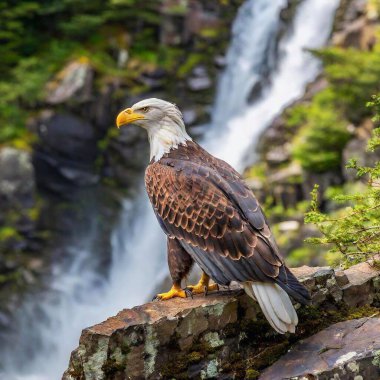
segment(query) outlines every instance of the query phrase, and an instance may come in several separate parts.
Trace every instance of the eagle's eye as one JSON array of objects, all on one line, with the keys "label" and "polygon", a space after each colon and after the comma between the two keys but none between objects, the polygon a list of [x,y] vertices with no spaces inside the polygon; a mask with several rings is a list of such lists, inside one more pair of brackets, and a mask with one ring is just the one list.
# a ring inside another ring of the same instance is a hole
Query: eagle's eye
[{"label": "eagle's eye", "polygon": [[141,108],[141,111],[145,113],[149,111],[149,107],[145,107]]}]

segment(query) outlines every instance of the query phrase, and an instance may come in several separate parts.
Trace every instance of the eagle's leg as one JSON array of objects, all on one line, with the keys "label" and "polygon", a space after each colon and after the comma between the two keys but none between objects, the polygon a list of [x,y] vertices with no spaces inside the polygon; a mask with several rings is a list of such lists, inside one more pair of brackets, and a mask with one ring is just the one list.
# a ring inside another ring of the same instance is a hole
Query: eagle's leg
[{"label": "eagle's leg", "polygon": [[168,262],[170,274],[173,282],[172,288],[167,292],[159,294],[153,299],[156,300],[167,300],[176,297],[186,298],[188,295],[191,296],[191,292],[186,289],[185,290],[181,288],[181,283],[182,279],[186,277],[192,267],[193,261],[191,257],[182,247],[177,239],[172,239],[168,238],[167,242]]},{"label": "eagle's leg", "polygon": [[188,289],[194,294],[199,294],[204,293],[206,296],[209,291],[219,290],[218,284],[209,284],[210,278],[204,271],[199,281],[196,285],[188,285],[187,288]]}]

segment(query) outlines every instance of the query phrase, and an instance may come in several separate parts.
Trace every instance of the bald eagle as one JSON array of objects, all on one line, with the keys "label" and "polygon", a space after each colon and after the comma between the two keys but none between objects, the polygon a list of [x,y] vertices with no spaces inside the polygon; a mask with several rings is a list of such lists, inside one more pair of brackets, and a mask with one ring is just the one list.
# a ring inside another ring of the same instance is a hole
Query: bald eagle
[{"label": "bald eagle", "polygon": [[[239,173],[225,162],[213,156],[192,140],[186,131],[181,112],[174,104],[155,98],[139,101],[119,114],[116,121],[118,128],[131,122],[147,130],[150,146],[150,163],[145,172],[145,183],[147,192],[159,224],[167,236],[168,264],[173,283],[171,290],[156,296],[163,301],[175,297],[186,297],[188,289],[194,294],[217,289],[217,284],[228,285],[233,281],[239,282],[249,296],[257,300],[266,318],[273,328],[279,333],[294,332],[298,321],[298,317],[290,299],[289,295],[302,304],[310,304],[310,295],[286,266],[259,203]],[[198,284],[181,289],[181,281],[189,272],[194,261],[204,271]],[[216,283],[210,285],[210,278]]]}]

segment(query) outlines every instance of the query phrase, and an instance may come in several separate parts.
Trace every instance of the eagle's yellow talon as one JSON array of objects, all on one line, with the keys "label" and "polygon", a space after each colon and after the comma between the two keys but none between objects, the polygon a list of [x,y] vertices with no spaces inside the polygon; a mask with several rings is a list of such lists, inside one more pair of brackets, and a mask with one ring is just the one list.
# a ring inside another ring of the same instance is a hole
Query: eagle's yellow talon
[{"label": "eagle's yellow talon", "polygon": [[159,294],[157,294],[156,299],[161,300],[166,300],[177,297],[184,298],[188,297],[187,296],[185,291],[178,286],[174,285],[173,285],[171,289],[167,292]]},{"label": "eagle's yellow talon", "polygon": [[188,285],[187,288],[188,289],[194,294],[203,294],[208,295],[206,294],[210,291],[219,290],[218,284],[209,284],[209,280],[210,280],[209,276],[204,273],[203,273],[201,278],[197,284],[195,285]]},{"label": "eagle's yellow talon", "polygon": [[188,285],[187,288],[188,289],[194,294],[206,294],[211,291],[219,290],[219,288],[217,284],[210,284],[206,286],[206,285],[199,283],[195,285]]}]

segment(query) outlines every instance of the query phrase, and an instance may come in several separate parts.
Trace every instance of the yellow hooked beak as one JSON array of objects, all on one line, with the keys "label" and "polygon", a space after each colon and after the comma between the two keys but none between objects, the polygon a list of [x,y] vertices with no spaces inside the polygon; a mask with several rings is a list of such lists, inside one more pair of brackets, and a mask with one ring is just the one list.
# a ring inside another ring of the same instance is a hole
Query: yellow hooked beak
[{"label": "yellow hooked beak", "polygon": [[127,109],[119,113],[116,120],[116,124],[118,128],[119,128],[124,125],[131,123],[135,122],[133,121],[144,119],[145,117],[144,115],[139,113],[135,113],[132,109],[133,108],[127,108]]}]

